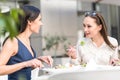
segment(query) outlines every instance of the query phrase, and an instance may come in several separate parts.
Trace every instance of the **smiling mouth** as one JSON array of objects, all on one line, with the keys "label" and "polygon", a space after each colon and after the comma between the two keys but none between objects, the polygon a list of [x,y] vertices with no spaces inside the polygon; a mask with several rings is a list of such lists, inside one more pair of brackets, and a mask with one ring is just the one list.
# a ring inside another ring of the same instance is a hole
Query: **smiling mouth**
[{"label": "smiling mouth", "polygon": [[85,36],[87,36],[91,33],[85,33]]}]

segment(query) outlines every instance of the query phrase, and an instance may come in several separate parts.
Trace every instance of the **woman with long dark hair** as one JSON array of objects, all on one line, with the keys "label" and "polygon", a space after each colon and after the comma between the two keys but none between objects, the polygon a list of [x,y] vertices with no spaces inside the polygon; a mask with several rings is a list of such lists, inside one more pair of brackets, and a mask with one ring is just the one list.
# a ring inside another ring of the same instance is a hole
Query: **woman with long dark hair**
[{"label": "woman with long dark hair", "polygon": [[22,15],[20,15],[20,23],[18,25],[18,30],[19,34],[12,39],[8,37],[4,42],[4,44],[1,51],[0,56],[0,75],[3,75],[8,74],[8,80],[19,80],[19,78],[23,78],[25,80],[31,80],[31,70],[38,67],[40,68],[44,66],[43,65],[42,62],[46,62],[47,64],[52,65],[53,60],[52,59],[50,56],[43,56],[36,58],[36,54],[30,43],[30,39],[29,39],[32,33],[39,33],[39,30],[41,26],[43,23],[41,21],[41,17],[40,10],[37,8],[33,6],[27,5],[24,6],[20,8],[23,10],[24,14]]},{"label": "woman with long dark hair", "polygon": [[76,48],[78,49],[76,49],[72,47],[71,46],[69,50],[68,51],[68,55],[73,59],[72,61],[74,62],[74,59],[77,63],[78,64],[86,64],[90,61],[93,60],[96,64],[101,65],[110,65],[112,60],[113,60],[117,59],[118,61],[118,54],[116,52],[116,48],[118,45],[118,43],[116,39],[112,37],[108,36],[107,31],[107,27],[105,22],[104,19],[100,13],[94,11],[90,11],[85,13],[85,17],[83,21],[83,26],[84,34],[84,38],[83,36],[80,40],[79,38]]}]

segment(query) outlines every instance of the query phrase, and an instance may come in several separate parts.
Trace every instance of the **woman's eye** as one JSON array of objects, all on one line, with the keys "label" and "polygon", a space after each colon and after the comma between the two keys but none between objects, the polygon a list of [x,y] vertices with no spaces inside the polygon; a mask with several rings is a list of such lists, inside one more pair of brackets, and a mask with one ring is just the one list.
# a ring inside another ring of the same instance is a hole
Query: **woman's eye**
[{"label": "woman's eye", "polygon": [[84,23],[83,26],[84,27],[85,27]]},{"label": "woman's eye", "polygon": [[92,26],[88,25],[88,29],[89,28]]}]

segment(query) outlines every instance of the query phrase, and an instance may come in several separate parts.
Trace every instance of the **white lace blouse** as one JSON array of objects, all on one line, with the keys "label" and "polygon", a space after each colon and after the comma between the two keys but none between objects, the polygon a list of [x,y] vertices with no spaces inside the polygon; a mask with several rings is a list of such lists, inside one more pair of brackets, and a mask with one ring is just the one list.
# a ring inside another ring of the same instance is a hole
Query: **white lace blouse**
[{"label": "white lace blouse", "polygon": [[[91,59],[95,61],[97,63],[95,64],[102,65],[109,65],[110,59],[114,58],[117,59],[118,59],[118,54],[115,48],[115,50],[114,50],[109,47],[106,43],[104,43],[99,47],[97,47],[95,43],[93,43],[91,39],[84,38],[80,40],[79,40],[76,47],[77,49],[77,59],[74,60],[73,58],[72,61],[73,62],[77,64],[80,63],[88,63]],[[111,37],[108,37],[109,41],[115,46],[118,46],[118,43],[116,39]]]}]

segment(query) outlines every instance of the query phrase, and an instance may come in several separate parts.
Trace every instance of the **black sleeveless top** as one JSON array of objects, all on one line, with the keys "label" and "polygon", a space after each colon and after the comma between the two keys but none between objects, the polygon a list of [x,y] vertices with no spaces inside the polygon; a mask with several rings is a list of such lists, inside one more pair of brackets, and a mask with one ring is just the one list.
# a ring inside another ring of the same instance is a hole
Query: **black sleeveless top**
[{"label": "black sleeveless top", "polygon": [[[27,61],[32,59],[36,57],[36,54],[32,47],[31,47],[34,54],[34,57],[32,55],[23,43],[17,38],[18,42],[18,53],[10,58],[7,64],[8,65],[10,65],[22,62]],[[20,70],[15,72],[8,75],[8,80],[31,80],[31,72],[32,68],[31,67],[28,67],[24,68]]]}]

